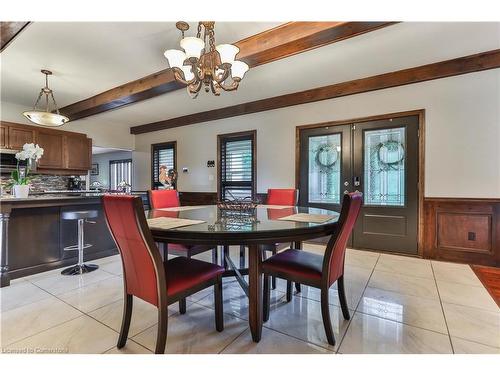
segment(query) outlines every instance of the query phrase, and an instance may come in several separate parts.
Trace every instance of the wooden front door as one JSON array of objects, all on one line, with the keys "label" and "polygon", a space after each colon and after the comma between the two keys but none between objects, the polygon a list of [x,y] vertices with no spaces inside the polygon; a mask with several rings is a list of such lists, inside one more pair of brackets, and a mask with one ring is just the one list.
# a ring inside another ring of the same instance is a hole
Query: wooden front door
[{"label": "wooden front door", "polygon": [[352,236],[350,247],[417,254],[418,212],[418,128],[419,124],[418,116],[403,117],[314,128],[300,129],[299,187],[300,191],[299,201],[301,205],[332,209],[339,211],[343,193],[358,191],[363,192],[363,205]]}]

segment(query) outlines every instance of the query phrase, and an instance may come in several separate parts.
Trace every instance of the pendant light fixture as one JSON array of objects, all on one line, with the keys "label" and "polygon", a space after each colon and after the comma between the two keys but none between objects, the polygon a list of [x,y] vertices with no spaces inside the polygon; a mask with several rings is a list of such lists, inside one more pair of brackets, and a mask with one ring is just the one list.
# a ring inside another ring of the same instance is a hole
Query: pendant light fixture
[{"label": "pendant light fixture", "polygon": [[[36,124],[44,126],[56,127],[61,126],[68,122],[69,118],[60,114],[52,90],[48,86],[48,76],[53,74],[51,71],[44,69],[40,71],[45,75],[45,87],[42,88],[34,105],[33,110],[23,112],[23,114],[27,119]],[[37,109],[38,104],[42,98],[42,96],[45,96],[45,111]],[[51,106],[52,102],[54,107],[51,112]]]}]

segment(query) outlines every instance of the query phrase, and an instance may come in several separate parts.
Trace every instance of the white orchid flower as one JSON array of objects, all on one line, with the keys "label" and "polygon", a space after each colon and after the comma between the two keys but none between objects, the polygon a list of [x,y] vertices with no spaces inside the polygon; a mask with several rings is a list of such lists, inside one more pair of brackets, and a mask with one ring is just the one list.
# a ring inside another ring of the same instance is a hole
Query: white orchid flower
[{"label": "white orchid flower", "polygon": [[24,151],[17,152],[15,156],[17,160],[23,160],[23,161],[29,158],[29,157],[26,151],[22,150]]}]

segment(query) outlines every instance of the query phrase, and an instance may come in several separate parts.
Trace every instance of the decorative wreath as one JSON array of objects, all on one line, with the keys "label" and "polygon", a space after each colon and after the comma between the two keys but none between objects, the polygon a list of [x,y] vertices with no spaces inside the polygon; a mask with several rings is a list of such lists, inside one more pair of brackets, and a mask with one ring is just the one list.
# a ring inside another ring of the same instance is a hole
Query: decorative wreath
[{"label": "decorative wreath", "polygon": [[405,155],[405,149],[403,144],[397,141],[391,140],[387,140],[389,141],[382,142],[378,144],[374,151],[376,154],[381,167],[386,170],[391,169],[397,169],[397,165],[401,163],[404,159]]},{"label": "decorative wreath", "polygon": [[[319,166],[321,170],[326,172],[327,171],[333,168],[338,160],[338,152],[335,146],[330,144],[322,144],[324,145],[320,145],[316,151],[315,156],[315,163]],[[321,161],[321,157],[323,154],[327,154],[332,153],[329,155],[333,161],[329,162],[331,163],[326,163],[326,164]]]}]

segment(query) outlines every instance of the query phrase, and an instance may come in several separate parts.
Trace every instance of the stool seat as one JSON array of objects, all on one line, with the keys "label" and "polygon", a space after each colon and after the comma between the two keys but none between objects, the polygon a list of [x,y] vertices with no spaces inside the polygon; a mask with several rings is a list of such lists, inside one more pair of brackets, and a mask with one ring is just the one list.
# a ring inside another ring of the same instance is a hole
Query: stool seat
[{"label": "stool seat", "polygon": [[69,211],[63,212],[61,216],[63,220],[71,220],[86,219],[95,218],[99,215],[98,214],[97,210],[87,210],[83,211]]}]

